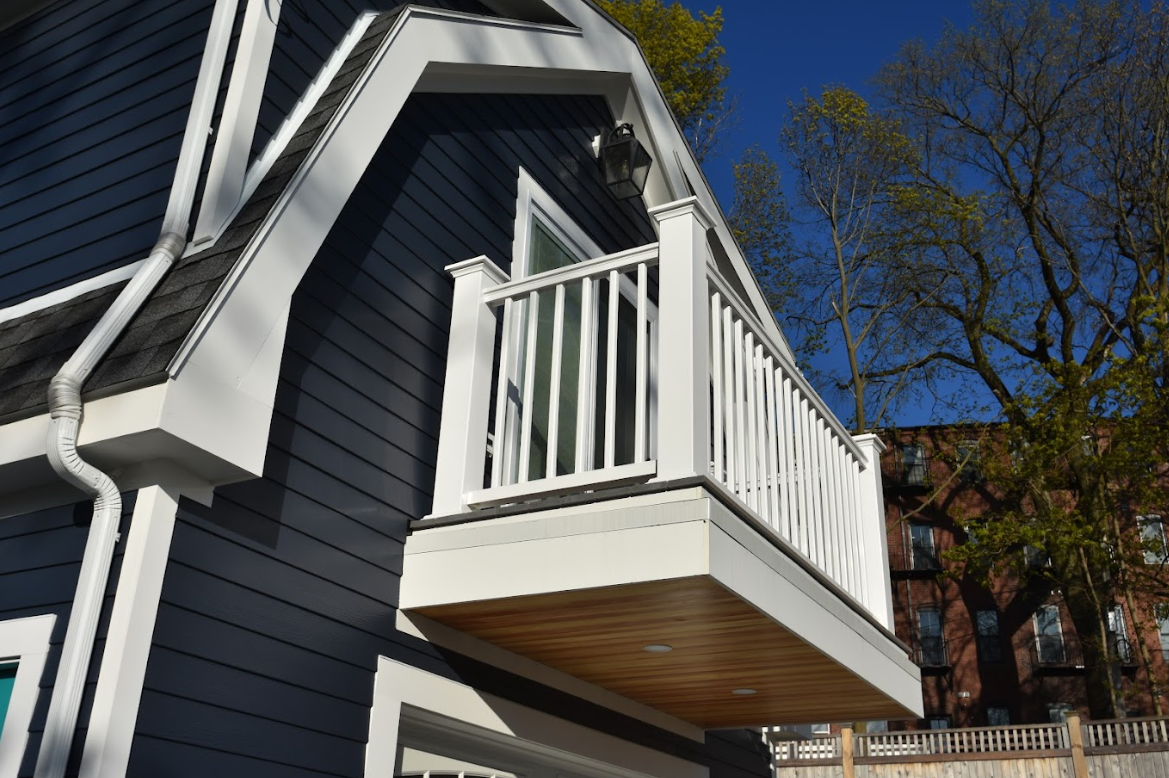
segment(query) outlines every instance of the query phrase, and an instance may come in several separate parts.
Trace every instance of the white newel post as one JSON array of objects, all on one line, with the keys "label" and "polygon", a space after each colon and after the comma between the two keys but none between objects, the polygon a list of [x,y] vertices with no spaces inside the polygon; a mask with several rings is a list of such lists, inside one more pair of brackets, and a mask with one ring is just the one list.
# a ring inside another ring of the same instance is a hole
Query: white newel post
[{"label": "white newel post", "polygon": [[659,365],[657,470],[660,481],[708,473],[710,455],[708,351],[710,306],[707,287],[707,250],[706,233],[713,223],[695,196],[651,209],[650,213],[659,226],[659,309],[658,313]]},{"label": "white newel post", "polygon": [[469,511],[466,499],[468,492],[483,488],[490,403],[492,395],[491,385],[497,321],[492,309],[482,301],[486,291],[510,279],[507,275],[484,255],[448,266],[446,270],[454,277],[452,315],[437,458],[433,508],[429,517],[447,516]]},{"label": "white newel post", "polygon": [[865,434],[853,437],[856,443],[868,460],[868,466],[860,473],[860,510],[861,540],[865,547],[867,563],[866,584],[872,615],[888,629],[893,630],[893,611],[891,585],[889,574],[889,560],[880,456],[887,448],[876,434]]}]

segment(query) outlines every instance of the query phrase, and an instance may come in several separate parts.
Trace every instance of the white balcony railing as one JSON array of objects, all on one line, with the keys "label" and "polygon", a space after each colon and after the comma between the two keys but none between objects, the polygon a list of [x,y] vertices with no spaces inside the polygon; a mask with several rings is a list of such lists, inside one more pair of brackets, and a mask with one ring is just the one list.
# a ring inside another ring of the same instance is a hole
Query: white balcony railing
[{"label": "white balcony railing", "polygon": [[711,224],[694,197],[653,210],[660,242],[512,281],[484,256],[448,267],[455,279],[452,323],[432,517],[440,517],[547,496],[601,490],[629,483],[707,476],[766,530],[787,542],[886,626],[890,626],[879,468],[869,467],[877,452],[873,438],[858,444],[824,405],[765,326],[712,266],[705,236]]}]

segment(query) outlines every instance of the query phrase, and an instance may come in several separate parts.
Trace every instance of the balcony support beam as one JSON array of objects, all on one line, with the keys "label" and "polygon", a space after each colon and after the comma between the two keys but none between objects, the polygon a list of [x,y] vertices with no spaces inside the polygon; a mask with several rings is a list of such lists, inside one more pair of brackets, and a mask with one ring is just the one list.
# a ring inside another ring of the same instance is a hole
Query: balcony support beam
[{"label": "balcony support beam", "polygon": [[659,334],[660,341],[658,411],[658,478],[664,480],[707,474],[710,460],[709,381],[708,371],[709,331],[709,300],[707,286],[707,232],[714,222],[695,196],[651,209],[650,214],[659,227]]},{"label": "balcony support beam", "polygon": [[445,268],[454,278],[450,340],[446,365],[442,417],[437,454],[435,487],[432,511],[428,518],[458,514],[468,511],[467,494],[483,489],[490,400],[493,395],[491,383],[497,323],[493,309],[483,301],[485,292],[509,280],[508,275],[484,255]]},{"label": "balcony support beam", "polygon": [[891,585],[889,574],[889,557],[880,458],[886,447],[877,435],[873,434],[854,435],[854,440],[867,459],[867,465],[859,472],[858,519],[863,550],[862,571],[865,581],[866,605],[875,618],[891,631],[894,624]]}]

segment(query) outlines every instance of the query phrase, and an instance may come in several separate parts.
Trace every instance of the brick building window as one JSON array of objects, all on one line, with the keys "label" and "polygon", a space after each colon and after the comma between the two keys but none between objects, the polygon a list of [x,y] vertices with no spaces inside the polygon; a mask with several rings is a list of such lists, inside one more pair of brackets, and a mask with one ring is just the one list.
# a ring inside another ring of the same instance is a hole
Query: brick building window
[{"label": "brick building window", "polygon": [[987,707],[987,722],[989,726],[1007,726],[1011,724],[1011,720],[1009,708],[1005,707]]},{"label": "brick building window", "polygon": [[1066,654],[1058,606],[1049,605],[1038,608],[1033,617],[1036,639],[1036,647],[1038,660],[1042,664],[1062,664],[1066,662]]},{"label": "brick building window", "polygon": [[902,468],[901,476],[903,485],[910,486],[924,486],[928,484],[928,466],[923,443],[908,443],[901,445],[900,449]]},{"label": "brick building window", "polygon": [[936,730],[949,729],[951,725],[951,721],[949,715],[935,715],[927,717],[926,722],[929,729]]},{"label": "brick building window", "polygon": [[1162,564],[1166,559],[1166,536],[1162,517],[1158,515],[1145,515],[1136,517],[1140,528],[1142,544],[1144,548],[1144,560],[1146,564]]},{"label": "brick building window", "polygon": [[991,663],[1003,661],[1002,650],[999,626],[999,613],[995,610],[978,610],[975,614],[977,641],[977,649],[979,661]]},{"label": "brick building window", "polygon": [[919,646],[918,655],[918,663],[924,667],[940,667],[947,664],[943,628],[939,612],[932,608],[920,608],[917,613]]},{"label": "brick building window", "polygon": [[1160,644],[1162,653],[1163,660],[1169,663],[1169,604],[1162,604],[1158,609],[1158,620]]},{"label": "brick building window", "polygon": [[911,523],[910,528],[911,552],[911,567],[915,570],[936,570],[940,568],[934,542],[933,528],[927,524]]},{"label": "brick building window", "polygon": [[958,468],[958,473],[960,481],[968,484],[980,482],[982,478],[981,459],[979,443],[977,440],[963,440],[956,447],[956,461]]}]

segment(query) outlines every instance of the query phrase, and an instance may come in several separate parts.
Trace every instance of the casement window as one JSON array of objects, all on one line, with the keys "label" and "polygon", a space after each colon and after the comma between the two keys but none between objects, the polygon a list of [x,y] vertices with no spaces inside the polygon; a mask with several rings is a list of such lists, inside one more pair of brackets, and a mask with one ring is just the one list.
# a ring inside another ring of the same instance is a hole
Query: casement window
[{"label": "casement window", "polygon": [[920,608],[917,613],[919,646],[918,655],[919,665],[927,667],[937,667],[947,665],[943,628],[939,612],[933,608]]},{"label": "casement window", "polygon": [[1107,610],[1107,632],[1109,644],[1109,652],[1110,658],[1123,664],[1131,664],[1133,658],[1131,645],[1128,639],[1127,628],[1123,608],[1118,604],[1114,604]]},{"label": "casement window", "polygon": [[963,440],[955,448],[956,464],[960,481],[967,484],[981,482],[982,476],[980,446],[978,440]]},{"label": "casement window", "polygon": [[928,466],[923,443],[908,443],[900,445],[900,450],[902,469],[901,476],[902,484],[908,486],[923,486],[928,484]]},{"label": "casement window", "polygon": [[911,546],[911,568],[915,570],[938,570],[939,566],[934,540],[933,527],[927,524],[911,523],[909,527]]},{"label": "casement window", "polygon": [[49,642],[55,619],[52,615],[0,621],[0,778],[16,778],[27,742],[29,728],[49,647]]},{"label": "casement window", "polygon": [[926,721],[929,729],[934,730],[938,730],[949,729],[951,725],[951,720],[949,715],[934,715],[928,717]]},{"label": "casement window", "polygon": [[1169,663],[1169,604],[1162,604],[1157,608],[1160,645],[1162,653],[1162,657],[1165,662]]},{"label": "casement window", "polygon": [[1163,519],[1160,515],[1144,515],[1137,517],[1144,554],[1144,560],[1146,564],[1162,564],[1166,559],[1167,554],[1166,543],[1166,537]]},{"label": "casement window", "polygon": [[[609,279],[593,281],[588,302],[581,282],[563,285],[563,300],[551,294],[517,304],[503,327],[516,359],[510,359],[515,396],[508,406],[509,450],[498,452],[505,458],[503,483],[511,483],[573,473],[579,469],[576,459],[583,454],[596,467],[605,449],[604,407],[609,318]],[[602,249],[522,167],[518,177],[518,194],[511,276],[518,279],[550,271],[604,255]],[[631,345],[637,340],[636,285],[623,276],[618,283],[616,379],[616,397],[632,397],[636,391],[636,354]],[[616,402],[614,444],[616,465],[634,461],[634,402]],[[584,451],[576,440],[581,403],[586,403],[583,413],[592,428]],[[656,339],[651,336],[656,326],[656,305],[648,303],[650,366],[656,363]],[[548,472],[553,394],[556,402],[555,472]],[[589,326],[588,341],[595,346],[582,363],[582,327]],[[651,429],[656,415],[652,395],[649,399],[650,441],[657,440]],[[530,339],[528,325],[531,305],[536,305],[534,337]],[[521,398],[530,397],[531,407],[524,409]],[[527,472],[520,477],[521,462],[527,462]],[[589,316],[584,315],[584,305],[590,306]],[[582,385],[581,370],[588,371]]]},{"label": "casement window", "polygon": [[1011,720],[1009,708],[1005,707],[997,707],[993,706],[987,708],[987,722],[988,726],[1007,726],[1011,724]]},{"label": "casement window", "polygon": [[997,610],[976,610],[975,615],[975,621],[977,640],[977,649],[979,661],[989,663],[1002,662],[1002,649],[999,624],[999,615]]},{"label": "casement window", "polygon": [[1062,664],[1066,662],[1067,658],[1058,606],[1053,605],[1040,607],[1035,613],[1033,619],[1036,643],[1036,654],[1041,664]]}]

